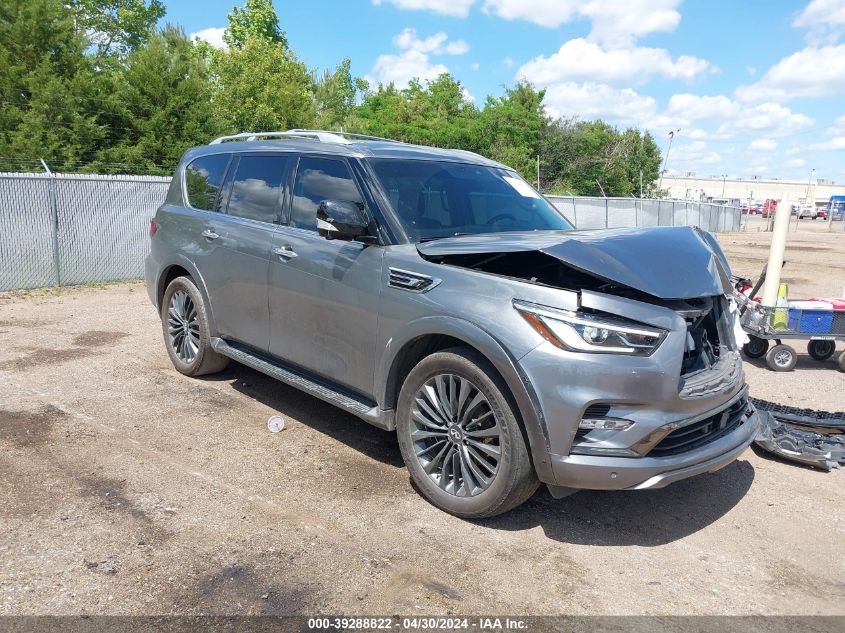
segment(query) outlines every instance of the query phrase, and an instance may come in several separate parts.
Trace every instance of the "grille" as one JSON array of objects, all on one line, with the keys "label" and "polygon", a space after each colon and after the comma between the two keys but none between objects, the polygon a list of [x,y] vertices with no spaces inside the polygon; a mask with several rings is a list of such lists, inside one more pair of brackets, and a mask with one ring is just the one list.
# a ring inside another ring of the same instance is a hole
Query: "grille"
[{"label": "grille", "polygon": [[721,437],[730,433],[743,424],[745,420],[744,414],[748,405],[747,400],[744,396],[727,409],[712,416],[674,430],[665,437],[649,452],[648,456],[658,457],[675,455],[698,448]]}]

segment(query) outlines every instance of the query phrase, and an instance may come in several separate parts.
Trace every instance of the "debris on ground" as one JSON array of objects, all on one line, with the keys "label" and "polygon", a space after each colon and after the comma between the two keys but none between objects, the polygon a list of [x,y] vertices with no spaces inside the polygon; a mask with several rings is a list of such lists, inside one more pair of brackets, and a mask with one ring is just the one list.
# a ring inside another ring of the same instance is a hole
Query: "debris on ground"
[{"label": "debris on ground", "polygon": [[794,408],[758,400],[754,402],[764,423],[755,440],[756,445],[767,451],[792,461],[827,471],[845,464],[845,412],[837,413]]},{"label": "debris on ground", "polygon": [[277,433],[283,430],[285,426],[284,418],[277,415],[269,417],[267,426],[269,431],[273,433]]}]

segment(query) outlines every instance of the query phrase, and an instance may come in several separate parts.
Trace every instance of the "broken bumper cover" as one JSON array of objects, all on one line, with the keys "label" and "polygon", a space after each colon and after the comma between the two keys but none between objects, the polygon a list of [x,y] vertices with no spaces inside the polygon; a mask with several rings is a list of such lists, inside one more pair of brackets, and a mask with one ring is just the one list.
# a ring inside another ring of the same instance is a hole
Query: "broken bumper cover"
[{"label": "broken bumper cover", "polygon": [[704,473],[716,471],[734,461],[754,440],[760,427],[760,417],[753,407],[743,423],[732,432],[695,450],[668,457],[622,457],[575,455],[550,455],[556,485],[569,488],[615,490],[660,488],[676,481]]}]

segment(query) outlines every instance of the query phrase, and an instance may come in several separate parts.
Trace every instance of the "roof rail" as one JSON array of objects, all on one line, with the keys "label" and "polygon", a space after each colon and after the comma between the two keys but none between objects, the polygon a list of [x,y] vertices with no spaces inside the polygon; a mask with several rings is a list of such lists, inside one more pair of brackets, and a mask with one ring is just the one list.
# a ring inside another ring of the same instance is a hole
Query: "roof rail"
[{"label": "roof rail", "polygon": [[399,142],[393,140],[380,137],[351,133],[321,130],[297,129],[293,129],[286,131],[248,132],[224,136],[215,139],[209,144],[220,144],[225,142],[242,140],[253,141],[263,138],[282,138],[309,139],[327,143],[350,144],[350,139],[357,140],[375,140],[391,142]]}]

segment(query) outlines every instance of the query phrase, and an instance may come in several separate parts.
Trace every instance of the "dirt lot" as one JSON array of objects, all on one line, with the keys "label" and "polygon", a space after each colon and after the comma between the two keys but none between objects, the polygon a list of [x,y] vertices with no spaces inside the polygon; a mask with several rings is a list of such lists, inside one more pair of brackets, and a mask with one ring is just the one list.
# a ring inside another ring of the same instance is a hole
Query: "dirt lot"
[{"label": "dirt lot", "polygon": [[[163,348],[158,320],[140,283],[0,298],[0,614],[393,613],[632,614],[845,614],[845,557],[841,556],[845,525],[845,472],[825,474],[775,461],[749,451],[721,471],[653,491],[608,493],[583,492],[558,502],[542,491],[518,512],[476,524],[452,518],[431,507],[412,490],[393,436],[237,364],[220,375],[196,381],[174,372]],[[845,375],[803,359],[795,373],[781,376],[749,364],[752,396],[820,408],[845,410]],[[845,236],[829,237],[806,229],[792,243],[797,263],[787,271],[796,294],[839,294],[844,285]],[[765,257],[765,235],[753,233],[723,238],[738,271],[756,275]],[[277,411],[286,417],[288,427],[278,435],[267,432],[267,417]]]}]

